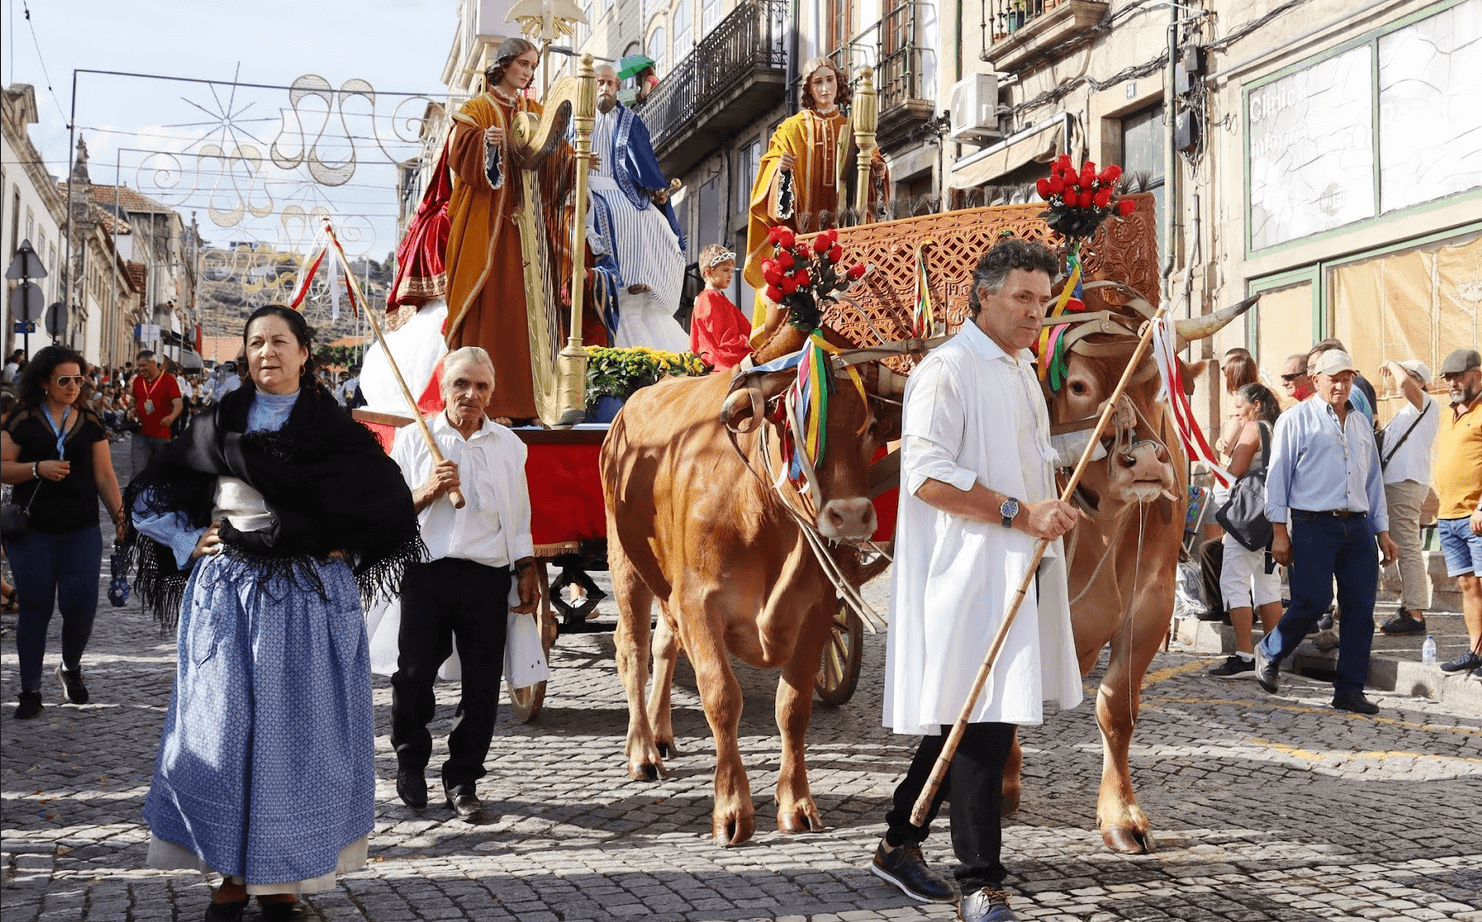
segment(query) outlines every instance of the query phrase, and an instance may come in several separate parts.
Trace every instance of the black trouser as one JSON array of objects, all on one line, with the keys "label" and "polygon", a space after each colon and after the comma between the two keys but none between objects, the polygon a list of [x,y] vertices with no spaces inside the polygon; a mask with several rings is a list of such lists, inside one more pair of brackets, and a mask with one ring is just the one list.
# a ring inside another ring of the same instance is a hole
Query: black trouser
[{"label": "black trouser", "polygon": [[423,770],[431,757],[432,741],[427,726],[435,711],[433,686],[440,664],[450,655],[455,637],[461,664],[461,696],[454,727],[448,738],[449,758],[443,765],[442,776],[447,787],[470,785],[485,774],[484,764],[496,720],[506,636],[510,572],[461,559],[446,558],[409,567],[403,580],[398,668],[392,680],[393,691],[391,740],[401,768]]},{"label": "black trouser", "polygon": [[943,799],[950,795],[950,828],[954,851],[959,863],[954,875],[964,895],[986,887],[999,888],[1007,874],[1000,860],[1002,838],[1000,824],[1003,769],[1014,738],[1015,725],[1002,723],[968,723],[945,779],[932,802],[924,826],[914,826],[910,821],[911,812],[927,781],[947,735],[923,736],[909,769],[893,795],[893,808],[887,815],[886,842],[893,847],[909,843],[918,844],[926,838]]},{"label": "black trouser", "polygon": [[1222,540],[1205,540],[1199,550],[1202,586],[1208,611],[1226,614],[1223,598],[1220,586],[1223,564],[1224,544]]}]

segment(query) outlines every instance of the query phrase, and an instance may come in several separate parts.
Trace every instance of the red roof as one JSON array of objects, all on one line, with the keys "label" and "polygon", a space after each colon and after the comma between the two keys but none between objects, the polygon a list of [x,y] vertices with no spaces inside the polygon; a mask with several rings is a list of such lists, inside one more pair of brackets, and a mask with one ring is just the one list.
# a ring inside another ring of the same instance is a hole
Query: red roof
[{"label": "red roof", "polygon": [[105,208],[111,208],[116,204],[125,213],[159,213],[174,214],[174,210],[124,185],[117,186],[96,184],[91,186],[91,197],[93,202]]},{"label": "red roof", "polygon": [[129,276],[136,290],[142,292],[146,290],[147,278],[147,267],[144,263],[127,261],[126,265]]}]

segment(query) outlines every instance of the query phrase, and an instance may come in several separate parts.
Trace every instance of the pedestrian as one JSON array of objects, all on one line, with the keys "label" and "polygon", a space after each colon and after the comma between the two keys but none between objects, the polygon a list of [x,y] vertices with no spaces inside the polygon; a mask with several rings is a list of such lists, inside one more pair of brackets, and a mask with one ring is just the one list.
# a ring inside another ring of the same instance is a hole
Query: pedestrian
[{"label": "pedestrian", "polygon": [[1292,403],[1300,403],[1312,395],[1312,380],[1307,373],[1307,353],[1299,353],[1286,357],[1286,366],[1282,370],[1282,389]]},{"label": "pedestrian", "polygon": [[752,353],[749,341],[751,325],[738,306],[725,294],[732,282],[736,265],[736,254],[718,244],[710,244],[702,250],[699,257],[700,270],[707,287],[696,297],[691,318],[689,351],[716,370],[735,368]]},{"label": "pedestrian", "polygon": [[154,352],[145,349],[136,356],[138,372],[135,376],[132,385],[133,410],[140,429],[133,436],[131,456],[132,468],[131,477],[137,477],[151,461],[155,459],[170,441],[174,422],[184,411],[184,400],[175,376],[166,373]]},{"label": "pedestrian", "polygon": [[374,729],[368,653],[361,599],[393,592],[405,567],[422,552],[411,497],[397,469],[368,430],[343,413],[312,376],[309,329],[301,313],[271,304],[253,312],[243,330],[250,381],[194,420],[183,438],[169,447],[130,485],[131,537],[141,559],[136,589],[148,612],[178,631],[176,675],[144,811],[151,833],[147,860],[151,867],[195,869],[223,876],[205,919],[240,920],[251,894],[258,896],[264,920],[301,919],[296,897],[333,888],[336,875],[362,867],[374,818]]},{"label": "pedestrian", "polygon": [[[448,657],[456,640],[461,666],[460,717],[448,740],[449,755],[440,775],[447,805],[462,819],[477,823],[484,811],[474,786],[486,773],[484,765],[496,720],[509,612],[532,613],[539,598],[539,577],[531,535],[531,511],[525,472],[526,447],[516,435],[485,416],[495,388],[495,369],[485,349],[465,346],[449,354],[444,361],[440,387],[445,409],[427,422],[445,459],[436,463],[418,427],[407,426],[398,433],[391,453],[411,489],[429,551],[425,560],[409,568],[403,580],[398,665],[393,681],[391,740],[398,760],[397,791],[403,802],[417,810],[428,805],[424,770],[431,757],[432,741],[427,725],[434,715],[433,685],[440,665]],[[466,505],[456,510],[447,494],[460,490]]]},{"label": "pedestrian", "polygon": [[[901,491],[884,704],[884,724],[900,734],[923,734],[906,775],[897,787],[870,870],[918,901],[953,902],[951,883],[926,864],[919,848],[942,801],[950,789],[950,827],[960,889],[959,918],[973,922],[1016,920],[1002,888],[1007,872],[1001,862],[1000,806],[1003,770],[1017,726],[1042,723],[1044,697],[1067,709],[1082,700],[1082,690],[1070,621],[1064,551],[1057,540],[1075,524],[1076,510],[1055,496],[1049,421],[1029,347],[1036,339],[1060,260],[1043,246],[1010,237],[992,248],[974,269],[968,324],[920,363],[909,378],[904,404]],[[1053,541],[999,654],[996,676],[975,705],[945,783],[936,792],[925,825],[913,825],[910,816],[1023,574],[1013,571],[1030,558],[1037,538]]]},{"label": "pedestrian", "polygon": [[1476,350],[1458,349],[1446,356],[1439,371],[1449,390],[1450,407],[1442,413],[1434,483],[1440,500],[1437,529],[1449,576],[1455,577],[1462,595],[1463,613],[1469,641],[1468,650],[1456,659],[1440,665],[1442,670],[1450,673],[1466,671],[1482,679],[1482,356]]},{"label": "pedestrian", "polygon": [[1377,450],[1370,425],[1353,400],[1355,374],[1350,356],[1340,349],[1328,349],[1317,356],[1313,370],[1316,397],[1286,412],[1277,421],[1267,477],[1266,514],[1273,527],[1272,557],[1289,570],[1291,605],[1276,627],[1255,647],[1257,680],[1268,693],[1278,692],[1280,663],[1293,652],[1331,604],[1335,578],[1342,617],[1333,708],[1371,715],[1380,709],[1362,693],[1368,674],[1378,573],[1375,546],[1376,537],[1386,566],[1399,552],[1391,538]]},{"label": "pedestrian", "polygon": [[[1273,630],[1282,615],[1280,578],[1267,546],[1252,551],[1227,534],[1223,542],[1224,549],[1220,583],[1221,593],[1235,636],[1236,652],[1208,672],[1213,677],[1230,679],[1254,676],[1253,617],[1258,612],[1265,633]],[[1238,390],[1234,400],[1243,428],[1237,433],[1228,470],[1236,479],[1265,469],[1272,430],[1279,416],[1279,406],[1275,395],[1261,383],[1250,383]]]},{"label": "pedestrian", "polygon": [[1401,603],[1398,612],[1380,627],[1386,635],[1426,634],[1426,613],[1430,605],[1429,576],[1423,553],[1420,532],[1421,509],[1431,489],[1432,447],[1440,427],[1440,411],[1435,402],[1426,392],[1431,380],[1431,371],[1422,361],[1410,359],[1402,361],[1388,361],[1380,368],[1381,377],[1397,385],[1406,402],[1383,429],[1380,456],[1391,534],[1399,549],[1398,567],[1401,583]]},{"label": "pedestrian", "polygon": [[55,604],[63,619],[61,661],[55,670],[67,702],[85,705],[90,698],[80,663],[94,626],[103,538],[98,519],[99,497],[121,532],[123,503],[111,460],[107,435],[99,416],[78,400],[84,384],[82,356],[66,346],[46,346],[25,366],[19,380],[19,406],[5,417],[0,437],[0,474],[6,484],[15,484],[12,501],[29,509],[29,528],[21,535],[5,534],[5,548],[16,582],[15,595],[20,605],[16,636],[21,678],[21,691],[15,719],[37,718],[43,709],[40,687],[48,627]]},{"label": "pedestrian", "polygon": [[[1373,424],[1377,424],[1376,410],[1377,402],[1377,394],[1371,383],[1360,373],[1355,371],[1350,397],[1356,407]],[[1315,370],[1317,358],[1327,351],[1338,350],[1347,353],[1346,347],[1338,338],[1329,337],[1317,342],[1309,352],[1307,359],[1307,370],[1309,378],[1313,379],[1315,388]]]},{"label": "pedestrian", "polygon": [[[1225,387],[1225,395],[1230,401],[1230,407],[1227,411],[1215,446],[1222,463],[1227,462],[1233,449],[1236,439],[1245,429],[1247,424],[1240,410],[1235,408],[1236,396],[1240,389],[1259,380],[1256,362],[1249,351],[1243,348],[1233,348],[1226,352],[1220,364]],[[1220,497],[1217,490],[1216,501],[1222,503],[1228,496]]]},{"label": "pedestrian", "polygon": [[16,385],[20,373],[26,362],[26,351],[22,349],[16,349],[8,358],[0,372],[0,384],[9,385]]}]

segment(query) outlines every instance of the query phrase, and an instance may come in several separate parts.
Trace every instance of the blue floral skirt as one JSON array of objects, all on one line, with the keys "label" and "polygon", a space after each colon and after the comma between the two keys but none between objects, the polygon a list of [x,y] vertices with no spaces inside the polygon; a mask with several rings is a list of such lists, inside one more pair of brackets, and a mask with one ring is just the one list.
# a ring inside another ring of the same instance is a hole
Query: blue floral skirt
[{"label": "blue floral skirt", "polygon": [[364,840],[374,826],[374,734],[368,648],[358,588],[348,565],[340,561],[295,560],[294,577],[268,573],[252,563],[225,553],[205,558],[193,569],[179,621],[177,673],[144,812],[156,843],[180,847],[200,859],[200,866],[253,885],[294,884],[349,870],[341,854],[364,856]]}]

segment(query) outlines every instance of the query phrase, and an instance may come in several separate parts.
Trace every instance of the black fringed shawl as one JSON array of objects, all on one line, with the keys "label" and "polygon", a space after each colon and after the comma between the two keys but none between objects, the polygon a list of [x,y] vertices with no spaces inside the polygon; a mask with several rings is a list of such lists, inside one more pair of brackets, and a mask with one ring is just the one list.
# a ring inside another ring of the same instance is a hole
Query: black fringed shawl
[{"label": "black fringed shawl", "polygon": [[[211,409],[196,416],[185,434],[174,442],[129,485],[125,507],[132,511],[142,496],[142,507],[156,513],[183,512],[194,528],[210,525],[218,476],[236,476],[263,495],[274,524],[267,530],[242,533],[223,520],[218,531],[227,553],[250,561],[264,569],[263,577],[287,576],[303,589],[325,592],[313,568],[303,565],[305,558],[324,559],[334,550],[347,552],[364,603],[398,592],[404,568],[424,555],[411,494],[399,469],[368,430],[349,416],[318,384],[304,387],[280,431],[243,434],[256,388],[248,381]],[[147,611],[169,628],[176,623],[192,564],[177,569],[172,550],[137,532],[130,517],[127,540],[139,557],[136,590]]]}]

